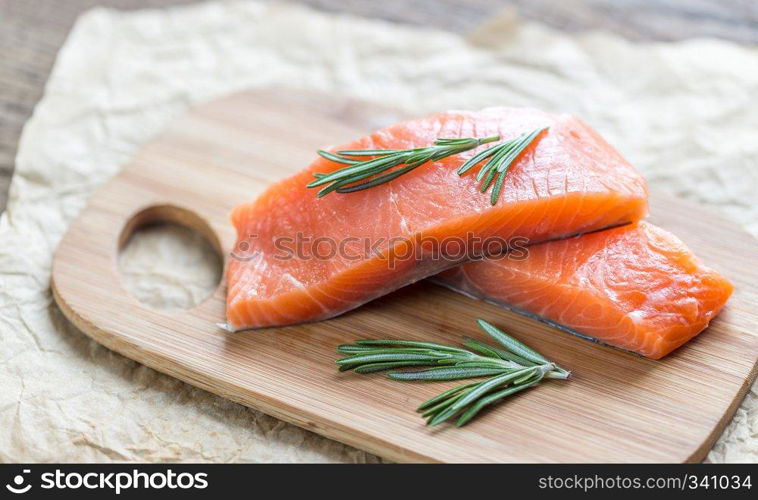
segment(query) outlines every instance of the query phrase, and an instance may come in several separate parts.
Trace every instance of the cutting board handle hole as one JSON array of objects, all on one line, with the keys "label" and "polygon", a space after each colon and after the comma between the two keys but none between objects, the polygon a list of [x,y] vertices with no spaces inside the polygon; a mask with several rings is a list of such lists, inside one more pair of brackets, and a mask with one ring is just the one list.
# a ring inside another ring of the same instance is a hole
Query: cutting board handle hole
[{"label": "cutting board handle hole", "polygon": [[216,291],[221,280],[223,265],[219,240],[206,221],[192,211],[170,205],[155,205],[139,211],[126,224],[119,239],[118,267],[122,284],[131,295],[141,302],[155,309],[166,310],[185,310],[197,306]]}]

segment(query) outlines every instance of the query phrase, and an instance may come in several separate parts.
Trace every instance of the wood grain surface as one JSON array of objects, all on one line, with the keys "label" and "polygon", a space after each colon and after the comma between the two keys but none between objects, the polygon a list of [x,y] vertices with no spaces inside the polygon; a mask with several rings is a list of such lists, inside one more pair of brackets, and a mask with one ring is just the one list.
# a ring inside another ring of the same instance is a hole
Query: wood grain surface
[{"label": "wood grain surface", "polygon": [[[330,321],[229,334],[215,326],[224,320],[224,283],[209,299],[189,311],[173,312],[154,310],[132,298],[121,285],[117,267],[118,250],[137,226],[157,220],[178,221],[202,231],[224,256],[229,254],[236,236],[227,216],[234,205],[257,196],[269,183],[295,172],[312,159],[317,146],[344,142],[397,118],[392,111],[318,94],[257,91],[238,94],[202,106],[175,121],[165,133],[147,145],[121,173],[93,196],[87,209],[75,220],[53,257],[53,293],[63,312],[79,329],[112,350],[199,387],[313,431],[395,461],[490,462],[548,461],[673,462],[702,460],[733,413],[756,375],[758,333],[755,329],[758,275],[753,258],[757,241],[732,224],[692,205],[659,194],[652,198],[653,220],[681,237],[695,252],[734,281],[738,289],[728,305],[707,331],[662,361],[654,361],[573,337],[541,323],[426,283],[412,285]],[[379,375],[366,376],[336,372],[336,346],[360,338],[406,338],[458,343],[464,334],[485,339],[474,327],[475,317],[487,318],[575,373],[569,382],[550,381],[495,408],[462,430],[446,426],[428,429],[413,408],[451,383],[401,383]]]},{"label": "wood grain surface", "polygon": [[[758,43],[758,2],[749,0],[560,0],[290,0],[332,12],[343,12],[466,33],[487,18],[506,8],[513,8],[521,17],[539,21],[565,31],[578,31],[592,29],[607,30],[629,38],[641,40],[671,40],[707,36],[753,44]],[[138,8],[165,7],[195,2],[188,0],[0,0],[0,138],[0,211],[4,210],[7,199],[7,189],[13,170],[17,144],[22,128],[40,97],[56,55],[78,15],[88,9],[98,6],[129,10]]]}]

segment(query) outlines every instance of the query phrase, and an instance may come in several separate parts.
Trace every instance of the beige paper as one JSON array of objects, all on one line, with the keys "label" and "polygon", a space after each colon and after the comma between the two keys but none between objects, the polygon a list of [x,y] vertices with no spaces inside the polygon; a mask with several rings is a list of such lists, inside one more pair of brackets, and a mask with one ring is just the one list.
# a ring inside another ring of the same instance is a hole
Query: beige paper
[{"label": "beige paper", "polygon": [[[49,288],[51,254],[69,222],[83,206],[89,194],[117,171],[140,146],[190,105],[244,88],[282,86],[324,90],[398,106],[418,114],[449,108],[476,108],[494,105],[530,105],[579,115],[602,133],[648,176],[651,183],[720,212],[758,234],[758,50],[709,39],[669,44],[634,44],[609,34],[568,35],[513,19],[484,26],[467,40],[453,34],[307,10],[299,7],[242,2],[205,4],[162,11],[121,12],[93,10],[81,17],[60,53],[43,98],[23,132],[9,204],[0,221],[0,461],[236,461],[281,462],[324,461],[365,462],[376,458],[201,391],[107,351],[68,325],[52,303]],[[173,308],[199,298],[215,279],[213,267],[181,280],[206,257],[204,251],[177,252],[191,242],[180,231],[167,240],[149,235],[134,242],[121,265],[137,296]],[[714,461],[758,461],[758,396],[755,385],[708,459]],[[158,266],[151,259],[152,252],[183,255]]]}]

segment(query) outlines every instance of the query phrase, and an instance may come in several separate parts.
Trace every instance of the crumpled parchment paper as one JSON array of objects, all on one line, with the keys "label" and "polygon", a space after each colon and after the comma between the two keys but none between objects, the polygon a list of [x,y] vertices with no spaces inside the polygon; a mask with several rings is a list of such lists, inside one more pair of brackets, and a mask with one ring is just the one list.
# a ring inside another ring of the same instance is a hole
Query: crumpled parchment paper
[{"label": "crumpled parchment paper", "polygon": [[[468,38],[442,32],[314,11],[296,6],[227,2],[131,13],[94,9],[81,17],[58,57],[43,98],[25,128],[20,144],[9,204],[0,221],[0,461],[377,461],[376,457],[323,438],[189,386],[106,350],[69,326],[52,302],[49,287],[51,254],[70,221],[83,208],[88,196],[173,118],[195,103],[248,87],[292,87],[318,89],[391,104],[419,114],[447,108],[476,108],[498,104],[527,105],[578,114],[600,131],[648,176],[651,183],[720,212],[758,234],[758,50],[712,40],[662,44],[633,43],[609,34],[568,35],[506,16],[480,28]],[[177,252],[172,249],[192,243],[192,237],[175,230],[168,239],[149,234],[135,240],[121,259],[126,283],[137,296],[158,306],[178,307],[199,298],[215,279],[212,265],[187,283],[178,279],[184,269],[198,267],[204,251]],[[758,393],[755,385],[708,459],[712,461],[758,461]],[[159,266],[150,261],[156,251],[172,257]]]}]

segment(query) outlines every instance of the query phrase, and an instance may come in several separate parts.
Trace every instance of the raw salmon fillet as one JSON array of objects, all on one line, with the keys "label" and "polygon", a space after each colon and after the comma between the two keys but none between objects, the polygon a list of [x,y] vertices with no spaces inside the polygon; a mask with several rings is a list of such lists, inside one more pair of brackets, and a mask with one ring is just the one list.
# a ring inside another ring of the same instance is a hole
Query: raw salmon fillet
[{"label": "raw salmon fillet", "polygon": [[640,223],[528,247],[513,259],[503,256],[467,263],[438,275],[434,280],[457,291],[493,302],[546,321],[562,329],[653,358],[659,359],[685,343],[702,331],[720,311],[733,291],[733,286],[726,278],[701,263],[677,237],[651,224]]},{"label": "raw salmon fillet", "polygon": [[[512,165],[497,205],[491,206],[489,193],[481,194],[474,170],[461,178],[455,170],[479,149],[424,165],[386,184],[350,194],[333,193],[319,199],[315,189],[306,188],[316,172],[330,172],[344,166],[319,158],[298,174],[271,185],[258,199],[234,208],[231,218],[239,237],[228,266],[227,327],[233,330],[300,323],[328,318],[469,259],[469,254],[481,251],[485,240],[489,252],[501,251],[506,245],[490,239],[522,237],[531,242],[540,242],[639,220],[647,214],[647,190],[645,180],[619,153],[584,123],[570,115],[554,115],[531,109],[499,107],[475,112],[445,112],[388,127],[337,149],[400,149],[429,146],[438,137],[483,137],[499,134],[506,140],[544,126],[549,126]],[[454,242],[455,252],[441,243]]]}]

